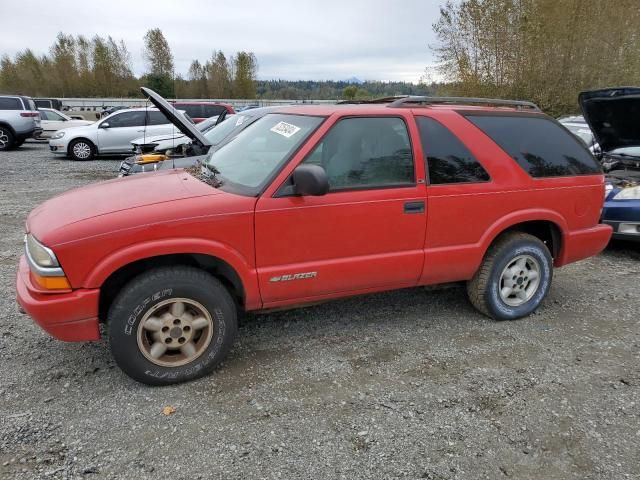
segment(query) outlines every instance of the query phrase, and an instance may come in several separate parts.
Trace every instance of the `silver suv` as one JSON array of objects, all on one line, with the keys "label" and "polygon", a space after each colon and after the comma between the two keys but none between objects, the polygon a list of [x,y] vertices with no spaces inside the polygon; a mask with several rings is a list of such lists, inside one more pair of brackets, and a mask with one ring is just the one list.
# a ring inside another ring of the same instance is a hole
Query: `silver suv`
[{"label": "silver suv", "polygon": [[23,144],[26,139],[40,136],[42,132],[40,115],[33,100],[29,97],[22,96],[0,95],[0,151],[7,150],[18,147]]}]

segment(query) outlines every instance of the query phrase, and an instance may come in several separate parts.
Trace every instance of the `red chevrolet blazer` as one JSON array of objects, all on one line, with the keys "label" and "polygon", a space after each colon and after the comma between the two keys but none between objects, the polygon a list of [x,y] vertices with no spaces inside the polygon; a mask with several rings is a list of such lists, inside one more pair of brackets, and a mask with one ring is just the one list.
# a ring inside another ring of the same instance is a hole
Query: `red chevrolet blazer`
[{"label": "red chevrolet blazer", "polygon": [[177,169],[111,180],[66,192],[36,207],[26,221],[25,254],[20,261],[17,288],[18,303],[48,334],[65,341],[91,341],[100,338],[99,323],[105,323],[112,354],[123,371],[140,382],[161,385],[193,379],[211,371],[229,352],[236,334],[238,312],[266,310],[386,290],[450,282],[466,282],[469,299],[480,312],[501,321],[524,317],[539,307],[550,289],[554,268],[595,255],[607,245],[612,228],[598,223],[604,199],[603,177],[598,163],[572,134],[529,102],[408,96],[378,104],[295,106],[262,117],[208,156],[200,166],[187,170]]}]

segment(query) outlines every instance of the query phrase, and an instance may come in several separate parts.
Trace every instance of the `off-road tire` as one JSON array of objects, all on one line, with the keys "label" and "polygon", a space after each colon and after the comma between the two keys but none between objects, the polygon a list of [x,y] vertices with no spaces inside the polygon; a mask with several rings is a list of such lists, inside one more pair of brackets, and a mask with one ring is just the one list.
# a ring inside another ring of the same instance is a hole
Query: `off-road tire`
[{"label": "off-road tire", "polygon": [[[85,161],[94,160],[96,153],[96,148],[94,144],[90,141],[84,138],[80,138],[74,140],[69,144],[67,153],[70,158],[77,161]],[[76,147],[80,147],[78,146],[83,145],[87,148],[82,148],[82,152],[87,152],[86,156],[85,156],[79,152],[76,152]]]},{"label": "off-road tire", "polygon": [[11,131],[7,127],[0,126],[0,151],[5,151],[14,148],[15,142],[15,138]]},{"label": "off-road tire", "polygon": [[[237,332],[237,318],[236,305],[232,297],[222,283],[204,271],[193,267],[183,266],[157,268],[137,276],[124,286],[110,307],[107,320],[108,324],[107,328],[111,352],[118,366],[129,376],[135,380],[150,385],[167,385],[188,381],[208,374],[225,358],[232,346]],[[195,302],[208,312],[212,325],[212,333],[210,341],[199,356],[188,363],[177,366],[163,366],[155,363],[146,356],[139,342],[140,332],[145,332],[140,322],[172,299],[184,299]]]},{"label": "off-road tire", "polygon": [[[510,232],[500,236],[489,249],[479,269],[471,280],[467,284],[467,291],[468,297],[473,306],[482,313],[496,320],[514,320],[529,315],[537,309],[547,295],[552,281],[553,271],[553,260],[547,246],[538,238],[522,232]],[[537,261],[540,269],[538,286],[531,298],[521,305],[517,306],[508,305],[501,297],[499,291],[501,279],[504,270],[512,260],[523,255],[529,256]]]}]

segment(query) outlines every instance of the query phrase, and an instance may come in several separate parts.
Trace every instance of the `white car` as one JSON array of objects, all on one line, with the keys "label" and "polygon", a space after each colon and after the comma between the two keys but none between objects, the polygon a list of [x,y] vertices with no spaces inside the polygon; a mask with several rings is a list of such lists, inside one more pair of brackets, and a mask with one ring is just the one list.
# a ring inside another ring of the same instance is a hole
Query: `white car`
[{"label": "white car", "polygon": [[131,141],[141,136],[148,136],[168,134],[179,131],[160,111],[154,108],[133,108],[118,111],[90,125],[65,129],[54,133],[49,142],[50,150],[54,153],[68,156],[75,160],[92,160],[96,155],[107,154],[128,154],[131,150]]},{"label": "white car", "polygon": [[38,138],[43,139],[49,138],[57,131],[73,127],[86,126],[95,123],[91,121],[74,119],[57,110],[50,108],[39,108],[41,119],[41,125],[43,130],[41,134]]}]

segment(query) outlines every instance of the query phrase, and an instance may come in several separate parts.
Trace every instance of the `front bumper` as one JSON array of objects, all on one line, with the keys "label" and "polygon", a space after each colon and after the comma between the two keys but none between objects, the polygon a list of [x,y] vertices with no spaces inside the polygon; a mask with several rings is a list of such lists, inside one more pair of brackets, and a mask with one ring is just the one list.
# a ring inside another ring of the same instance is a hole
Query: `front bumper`
[{"label": "front bumper", "polygon": [[605,201],[602,216],[602,223],[609,225],[613,228],[613,238],[625,240],[640,241],[640,200],[611,200]]},{"label": "front bumper", "polygon": [[23,255],[20,259],[16,282],[17,301],[22,310],[26,313],[44,330],[56,339],[73,342],[98,340],[100,338],[98,314],[99,289],[80,289],[58,293],[45,292],[34,285],[31,280],[30,273],[26,258]]}]

